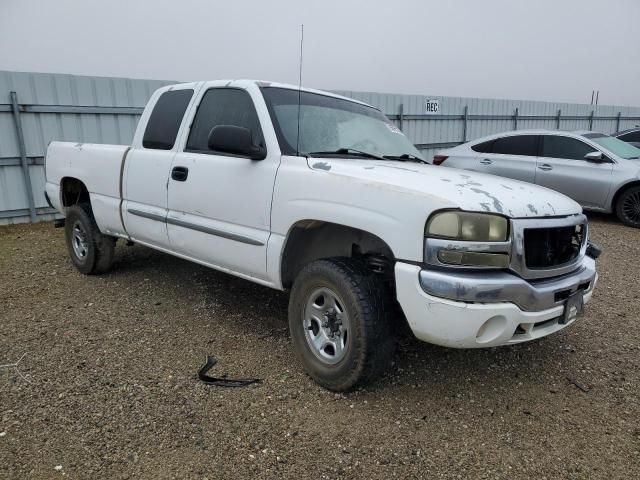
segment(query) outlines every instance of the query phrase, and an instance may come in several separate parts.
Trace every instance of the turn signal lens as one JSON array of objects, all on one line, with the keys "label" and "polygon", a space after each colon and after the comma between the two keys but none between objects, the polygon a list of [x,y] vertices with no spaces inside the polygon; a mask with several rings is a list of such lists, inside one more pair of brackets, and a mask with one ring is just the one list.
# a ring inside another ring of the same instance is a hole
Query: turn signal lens
[{"label": "turn signal lens", "polygon": [[508,254],[500,253],[501,254],[491,253],[482,253],[462,251],[446,250],[440,250],[438,253],[438,257],[439,261],[445,264],[464,266],[502,268],[507,268],[509,265],[509,258]]}]

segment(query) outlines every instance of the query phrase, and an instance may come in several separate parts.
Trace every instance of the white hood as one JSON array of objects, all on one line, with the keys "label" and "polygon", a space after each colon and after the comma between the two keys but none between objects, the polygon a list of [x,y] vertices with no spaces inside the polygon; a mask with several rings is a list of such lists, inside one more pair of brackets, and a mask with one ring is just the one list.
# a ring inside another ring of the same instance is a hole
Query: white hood
[{"label": "white hood", "polygon": [[426,197],[438,197],[439,201],[467,211],[484,211],[502,214],[513,218],[555,216],[563,216],[581,213],[582,209],[579,204],[562,194],[543,187],[502,177],[437,166],[407,162],[360,159],[308,158],[309,167],[316,170],[347,177],[367,183],[375,183],[378,188],[386,186],[391,189]]}]

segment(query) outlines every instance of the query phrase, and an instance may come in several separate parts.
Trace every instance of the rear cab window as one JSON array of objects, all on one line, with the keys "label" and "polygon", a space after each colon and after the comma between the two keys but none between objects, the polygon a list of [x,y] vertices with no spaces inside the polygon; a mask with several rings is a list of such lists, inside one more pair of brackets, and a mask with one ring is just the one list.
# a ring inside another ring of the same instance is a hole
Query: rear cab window
[{"label": "rear cab window", "polygon": [[148,120],[143,137],[142,143],[143,147],[148,149],[171,150],[175,143],[185,112],[194,93],[193,89],[180,89],[163,92],[158,99]]}]

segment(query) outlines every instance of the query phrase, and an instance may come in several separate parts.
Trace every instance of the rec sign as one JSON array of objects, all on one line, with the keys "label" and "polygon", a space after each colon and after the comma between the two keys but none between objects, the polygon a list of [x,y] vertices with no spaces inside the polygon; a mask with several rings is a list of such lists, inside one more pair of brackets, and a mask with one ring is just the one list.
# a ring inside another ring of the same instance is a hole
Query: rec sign
[{"label": "rec sign", "polygon": [[426,99],[425,102],[425,113],[428,114],[439,114],[439,100],[437,99]]}]

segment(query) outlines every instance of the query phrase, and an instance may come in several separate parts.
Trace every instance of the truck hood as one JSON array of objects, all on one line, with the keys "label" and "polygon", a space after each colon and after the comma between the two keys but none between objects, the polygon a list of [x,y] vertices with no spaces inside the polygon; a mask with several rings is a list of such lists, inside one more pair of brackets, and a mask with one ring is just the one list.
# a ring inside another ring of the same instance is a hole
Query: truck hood
[{"label": "truck hood", "polygon": [[367,159],[318,158],[307,158],[310,169],[332,175],[346,176],[363,183],[368,183],[377,188],[386,188],[422,197],[437,198],[440,203],[450,203],[451,207],[469,211],[482,211],[502,214],[513,218],[555,216],[563,216],[581,213],[582,209],[580,205],[566,196],[552,190],[532,184],[501,177],[456,169],[416,163]]}]

